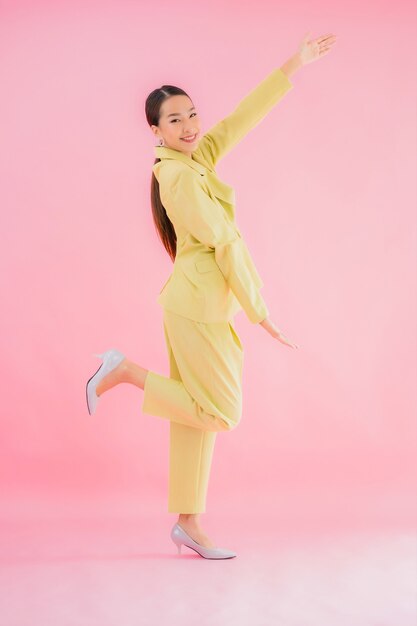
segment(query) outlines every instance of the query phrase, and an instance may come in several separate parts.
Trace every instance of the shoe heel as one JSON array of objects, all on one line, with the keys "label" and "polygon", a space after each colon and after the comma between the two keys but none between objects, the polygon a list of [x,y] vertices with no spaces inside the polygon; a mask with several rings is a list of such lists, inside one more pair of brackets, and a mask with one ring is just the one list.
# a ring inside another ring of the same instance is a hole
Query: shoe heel
[{"label": "shoe heel", "polygon": [[181,545],[185,545],[187,547],[192,549],[204,558],[213,559],[225,559],[232,558],[237,556],[235,552],[222,548],[217,547],[213,548],[207,548],[203,546],[190,537],[178,523],[176,523],[171,530],[171,538],[176,545],[178,550],[179,555],[181,551]]},{"label": "shoe heel", "polygon": [[87,381],[86,390],[86,396],[88,411],[90,415],[94,415],[99,398],[96,393],[96,388],[102,378],[110,372],[125,359],[125,355],[115,349],[111,349],[101,353],[93,353],[93,355],[102,358],[103,362],[92,377]]}]

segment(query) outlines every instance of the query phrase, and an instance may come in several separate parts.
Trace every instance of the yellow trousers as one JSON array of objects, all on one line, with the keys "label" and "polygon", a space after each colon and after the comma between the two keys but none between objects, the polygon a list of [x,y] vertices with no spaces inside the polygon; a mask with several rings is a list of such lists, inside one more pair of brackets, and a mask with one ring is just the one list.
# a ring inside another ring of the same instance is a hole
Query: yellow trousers
[{"label": "yellow trousers", "polygon": [[187,513],[205,513],[207,491],[216,435],[218,431],[227,431],[236,427],[240,420],[242,412],[242,392],[243,346],[232,321],[209,323],[198,322],[164,309],[163,314],[164,334],[168,352],[170,368],[170,378],[149,370],[145,381],[142,408],[143,412],[170,420],[170,451],[168,512]]}]

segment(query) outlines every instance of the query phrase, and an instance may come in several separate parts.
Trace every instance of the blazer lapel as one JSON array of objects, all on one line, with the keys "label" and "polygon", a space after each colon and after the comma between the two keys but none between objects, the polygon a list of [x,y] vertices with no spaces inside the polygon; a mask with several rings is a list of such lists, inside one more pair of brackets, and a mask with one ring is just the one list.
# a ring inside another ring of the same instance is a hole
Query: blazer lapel
[{"label": "blazer lapel", "polygon": [[165,146],[154,146],[154,153],[156,157],[162,160],[165,159],[174,159],[179,160],[183,162],[194,169],[202,175],[206,174],[206,167],[193,159],[188,157],[180,151],[169,148]]},{"label": "blazer lapel", "polygon": [[206,175],[210,188],[215,196],[221,200],[233,206],[235,205],[235,192],[234,188],[228,185],[219,179],[216,173],[208,170]]},{"label": "blazer lapel", "polygon": [[[201,175],[205,175],[211,194],[217,198],[221,203],[226,211],[233,220],[234,217],[235,195],[234,188],[220,180],[214,170],[210,169],[204,165],[203,159],[196,150],[196,159],[188,157],[180,151],[164,146],[154,146],[154,153],[157,158],[162,159],[174,159],[179,160],[195,170]],[[158,163],[153,166],[157,169]]]}]

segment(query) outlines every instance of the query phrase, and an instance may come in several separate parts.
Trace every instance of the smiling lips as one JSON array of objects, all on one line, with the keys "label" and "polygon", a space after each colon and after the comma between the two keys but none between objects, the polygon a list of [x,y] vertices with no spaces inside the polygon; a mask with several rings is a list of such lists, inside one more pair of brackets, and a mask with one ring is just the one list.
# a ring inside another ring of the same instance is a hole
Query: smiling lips
[{"label": "smiling lips", "polygon": [[194,135],[182,138],[180,139],[188,143],[193,143],[197,136],[197,134],[194,134]]}]

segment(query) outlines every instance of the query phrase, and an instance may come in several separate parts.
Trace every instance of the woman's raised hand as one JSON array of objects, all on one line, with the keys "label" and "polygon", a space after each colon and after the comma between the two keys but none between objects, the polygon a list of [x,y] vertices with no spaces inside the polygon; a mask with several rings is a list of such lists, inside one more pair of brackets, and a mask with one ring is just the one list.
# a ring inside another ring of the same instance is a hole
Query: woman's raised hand
[{"label": "woman's raised hand", "polygon": [[298,345],[288,340],[279,330],[269,317],[268,317],[259,323],[270,335],[277,339],[282,343],[289,346],[294,348],[298,348]]},{"label": "woman's raised hand", "polygon": [[304,37],[298,47],[298,55],[303,65],[310,63],[326,55],[330,50],[336,40],[336,36],[332,34],[323,35],[311,40],[309,38],[311,34],[310,30]]}]

